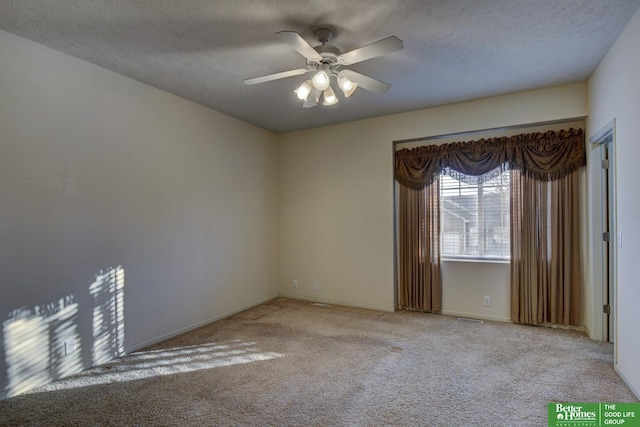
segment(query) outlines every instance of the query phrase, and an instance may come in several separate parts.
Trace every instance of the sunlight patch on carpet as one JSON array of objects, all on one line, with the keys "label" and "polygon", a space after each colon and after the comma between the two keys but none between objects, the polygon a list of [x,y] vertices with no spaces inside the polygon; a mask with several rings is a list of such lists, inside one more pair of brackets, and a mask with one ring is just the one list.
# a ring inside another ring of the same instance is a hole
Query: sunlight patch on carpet
[{"label": "sunlight patch on carpet", "polygon": [[63,379],[45,386],[43,391],[50,391],[61,390],[105,384],[140,380],[154,377],[186,373],[254,362],[265,361],[285,357],[282,353],[260,351],[256,346],[256,342],[246,342],[239,340],[224,343],[215,343],[181,347],[176,348],[136,352],[112,363],[98,366],[71,377]]}]

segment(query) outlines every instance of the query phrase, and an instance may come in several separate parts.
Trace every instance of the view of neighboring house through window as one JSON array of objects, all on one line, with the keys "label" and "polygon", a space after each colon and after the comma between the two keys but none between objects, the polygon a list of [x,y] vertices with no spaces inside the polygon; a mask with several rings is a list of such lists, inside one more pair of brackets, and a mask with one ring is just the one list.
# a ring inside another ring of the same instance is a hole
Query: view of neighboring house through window
[{"label": "view of neighboring house through window", "polygon": [[498,171],[488,173],[489,179],[480,179],[455,172],[453,177],[444,173],[440,175],[441,237],[441,255],[446,258],[495,259],[510,259],[510,205],[509,199],[510,171]]}]

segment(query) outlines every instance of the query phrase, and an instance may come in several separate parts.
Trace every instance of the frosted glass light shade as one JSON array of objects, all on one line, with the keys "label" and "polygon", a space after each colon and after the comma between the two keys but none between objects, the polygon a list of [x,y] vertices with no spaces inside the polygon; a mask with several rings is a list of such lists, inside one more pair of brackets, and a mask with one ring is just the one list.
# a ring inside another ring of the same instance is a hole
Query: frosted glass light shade
[{"label": "frosted glass light shade", "polygon": [[307,98],[303,104],[303,108],[310,108],[314,107],[318,104],[320,92],[317,89],[313,88],[311,93],[309,97]]},{"label": "frosted glass light shade", "polygon": [[342,75],[339,75],[337,79],[339,87],[343,92],[345,96],[345,97],[349,97],[350,95],[354,93],[357,87],[357,83],[354,82],[347,78]]},{"label": "frosted glass light shade", "polygon": [[330,84],[330,78],[326,71],[320,70],[322,71],[317,72],[312,79],[312,83],[315,88],[321,91],[322,91],[328,88]]},{"label": "frosted glass light shade", "polygon": [[338,103],[338,99],[335,94],[334,90],[329,86],[324,92],[323,99],[323,105],[329,106]]},{"label": "frosted glass light shade", "polygon": [[299,99],[301,100],[305,100],[306,101],[312,89],[311,81],[309,80],[308,80],[303,83],[295,90],[294,91]]}]

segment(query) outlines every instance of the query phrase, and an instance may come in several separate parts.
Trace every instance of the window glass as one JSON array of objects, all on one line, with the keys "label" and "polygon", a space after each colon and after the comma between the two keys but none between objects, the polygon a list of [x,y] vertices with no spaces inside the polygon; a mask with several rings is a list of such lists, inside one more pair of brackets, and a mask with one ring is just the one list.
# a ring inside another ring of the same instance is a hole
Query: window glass
[{"label": "window glass", "polygon": [[493,178],[477,182],[478,178],[470,177],[466,180],[464,175],[458,174],[454,177],[444,174],[440,176],[441,232],[441,253],[443,257],[458,258],[491,259],[510,259],[510,210],[509,199],[510,171],[492,173]]}]

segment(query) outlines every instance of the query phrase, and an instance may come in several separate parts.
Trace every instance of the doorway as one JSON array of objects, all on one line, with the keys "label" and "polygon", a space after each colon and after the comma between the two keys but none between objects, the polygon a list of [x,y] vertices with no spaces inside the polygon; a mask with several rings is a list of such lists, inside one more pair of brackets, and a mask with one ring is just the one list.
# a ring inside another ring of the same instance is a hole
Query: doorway
[{"label": "doorway", "polygon": [[[594,268],[592,269],[594,280],[594,336],[604,341],[615,342],[616,324],[616,253],[617,247],[621,246],[621,236],[616,227],[616,204],[614,126],[616,122],[612,121],[590,139],[595,156],[599,164],[592,168],[592,181],[594,185],[592,211],[594,216],[593,229]],[[596,333],[599,328],[602,334]]]}]

